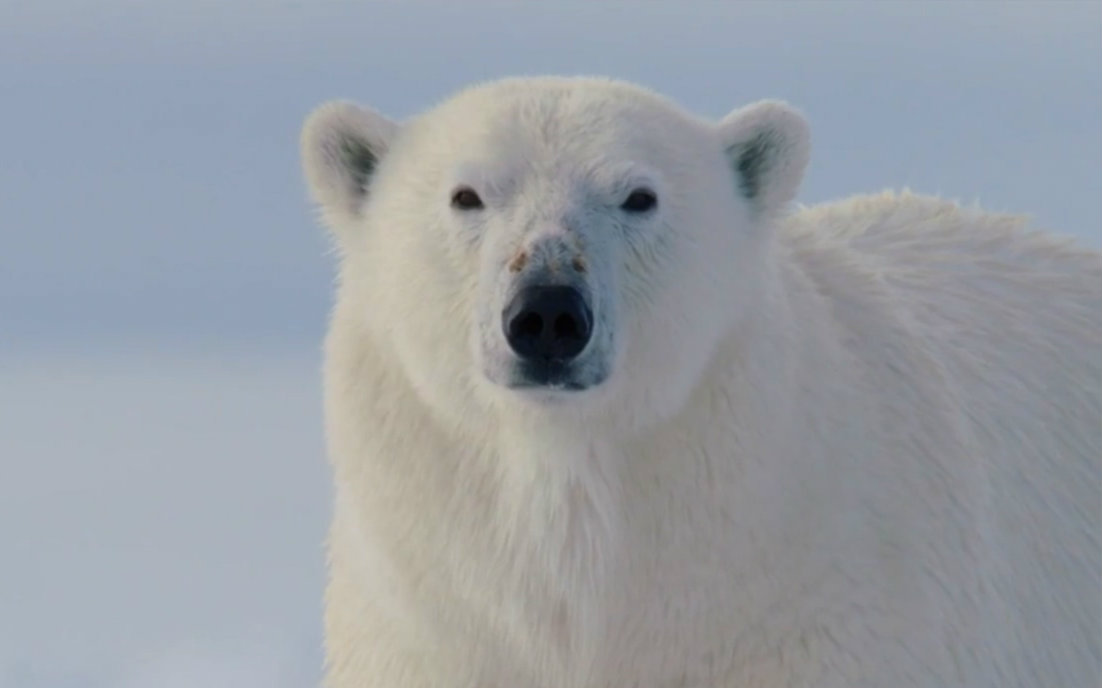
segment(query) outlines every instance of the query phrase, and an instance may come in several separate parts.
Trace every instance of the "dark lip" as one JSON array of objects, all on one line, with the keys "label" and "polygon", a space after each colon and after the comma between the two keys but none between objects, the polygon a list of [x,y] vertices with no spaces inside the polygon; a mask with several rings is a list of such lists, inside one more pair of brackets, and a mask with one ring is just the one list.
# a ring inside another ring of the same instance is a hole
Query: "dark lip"
[{"label": "dark lip", "polygon": [[516,377],[508,386],[512,389],[544,389],[568,391],[583,391],[591,386],[578,381],[569,365],[553,360],[541,362],[526,362],[520,366]]},{"label": "dark lip", "polygon": [[520,381],[509,384],[508,388],[514,390],[544,390],[555,391],[580,392],[589,389],[590,386],[572,381],[541,383],[532,381]]}]

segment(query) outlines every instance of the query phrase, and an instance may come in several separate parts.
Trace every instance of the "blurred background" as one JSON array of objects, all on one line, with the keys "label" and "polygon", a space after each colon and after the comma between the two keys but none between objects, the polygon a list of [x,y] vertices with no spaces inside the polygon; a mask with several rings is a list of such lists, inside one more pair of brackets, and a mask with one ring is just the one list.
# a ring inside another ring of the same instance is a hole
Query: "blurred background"
[{"label": "blurred background", "polygon": [[799,200],[806,204],[904,185],[997,210],[1032,214],[1038,224],[1102,246],[1102,2],[646,2],[371,2],[223,0],[0,2],[0,688],[276,688],[316,685],[320,672],[323,541],[330,497],[320,418],[319,349],[329,303],[332,258],[307,202],[297,155],[298,126],[311,107],[333,97],[356,99],[402,119],[474,81],[515,74],[602,74],[636,81],[661,91],[700,114],[716,116],[763,96],[787,99],[805,112],[813,125],[814,156]]}]

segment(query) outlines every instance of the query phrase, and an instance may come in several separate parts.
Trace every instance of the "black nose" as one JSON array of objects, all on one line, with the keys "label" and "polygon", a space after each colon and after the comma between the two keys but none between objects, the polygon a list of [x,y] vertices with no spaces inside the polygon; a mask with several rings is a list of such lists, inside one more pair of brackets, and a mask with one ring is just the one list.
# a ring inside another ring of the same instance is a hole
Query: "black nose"
[{"label": "black nose", "polygon": [[505,336],[511,348],[521,359],[565,362],[577,356],[585,347],[591,336],[592,315],[581,293],[572,287],[560,286],[534,286],[523,289],[516,294],[507,306],[503,314],[503,324]]}]

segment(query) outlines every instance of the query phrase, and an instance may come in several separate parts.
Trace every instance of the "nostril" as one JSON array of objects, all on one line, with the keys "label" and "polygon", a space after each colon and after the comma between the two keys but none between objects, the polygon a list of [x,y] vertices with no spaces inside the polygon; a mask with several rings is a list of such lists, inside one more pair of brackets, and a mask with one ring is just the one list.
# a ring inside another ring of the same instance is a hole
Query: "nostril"
[{"label": "nostril", "polygon": [[555,336],[561,338],[576,338],[580,336],[577,320],[571,314],[561,314],[555,319],[553,329]]},{"label": "nostril", "polygon": [[519,336],[540,337],[544,328],[543,318],[537,313],[529,312],[521,314],[521,317],[514,320],[511,329]]}]

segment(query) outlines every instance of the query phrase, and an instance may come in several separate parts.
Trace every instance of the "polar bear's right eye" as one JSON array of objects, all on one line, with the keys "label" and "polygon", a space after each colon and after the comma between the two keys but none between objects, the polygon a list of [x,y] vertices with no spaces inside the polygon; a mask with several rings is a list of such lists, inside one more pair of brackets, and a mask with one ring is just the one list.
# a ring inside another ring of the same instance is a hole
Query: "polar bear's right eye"
[{"label": "polar bear's right eye", "polygon": [[654,192],[644,187],[640,187],[633,190],[623,202],[620,209],[633,213],[644,213],[654,208],[657,204],[657,198]]},{"label": "polar bear's right eye", "polygon": [[453,193],[451,202],[453,207],[462,210],[471,210],[480,209],[484,206],[481,199],[475,191],[469,187],[461,187]]}]

